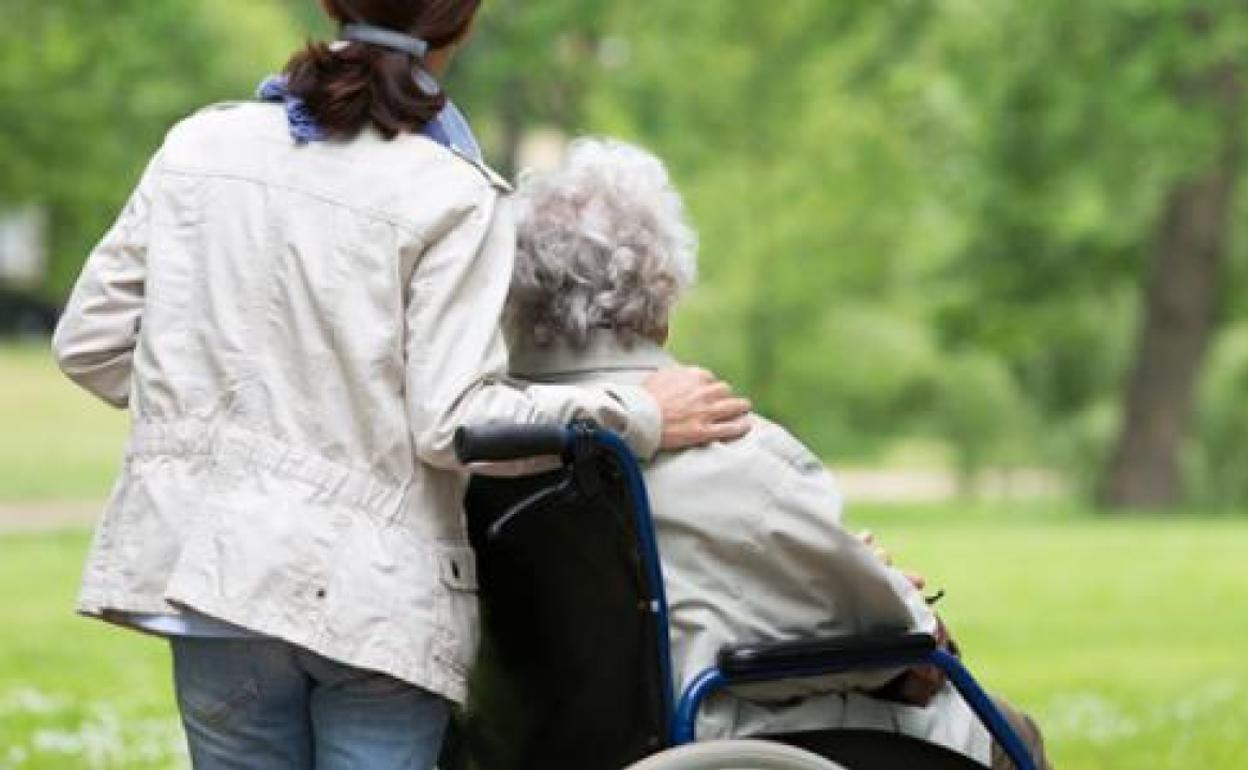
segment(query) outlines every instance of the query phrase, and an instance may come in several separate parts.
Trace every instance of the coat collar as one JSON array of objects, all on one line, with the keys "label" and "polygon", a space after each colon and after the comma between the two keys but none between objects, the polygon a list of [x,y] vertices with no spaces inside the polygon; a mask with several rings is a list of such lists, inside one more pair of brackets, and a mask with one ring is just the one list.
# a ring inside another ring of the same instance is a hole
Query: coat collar
[{"label": "coat collar", "polygon": [[535,380],[609,373],[648,372],[673,366],[677,362],[661,347],[652,341],[637,338],[630,344],[625,343],[612,330],[602,329],[592,331],[587,345],[583,348],[575,348],[562,340],[549,347],[538,347],[526,344],[518,344],[511,349],[510,366],[511,374],[519,378]]}]

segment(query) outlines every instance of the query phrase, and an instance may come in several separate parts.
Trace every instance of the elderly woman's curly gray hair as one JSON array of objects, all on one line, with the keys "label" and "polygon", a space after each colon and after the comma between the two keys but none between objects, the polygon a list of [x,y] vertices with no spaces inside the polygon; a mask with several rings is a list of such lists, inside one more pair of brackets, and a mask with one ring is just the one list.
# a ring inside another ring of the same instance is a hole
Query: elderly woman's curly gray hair
[{"label": "elderly woman's curly gray hair", "polygon": [[552,172],[523,174],[517,194],[518,247],[506,322],[512,338],[543,348],[561,341],[582,349],[594,329],[611,329],[628,344],[637,336],[659,339],[665,332],[671,307],[695,279],[697,238],[687,219],[685,208],[662,162],[645,150],[614,140],[584,139],[574,142],[563,164]]}]

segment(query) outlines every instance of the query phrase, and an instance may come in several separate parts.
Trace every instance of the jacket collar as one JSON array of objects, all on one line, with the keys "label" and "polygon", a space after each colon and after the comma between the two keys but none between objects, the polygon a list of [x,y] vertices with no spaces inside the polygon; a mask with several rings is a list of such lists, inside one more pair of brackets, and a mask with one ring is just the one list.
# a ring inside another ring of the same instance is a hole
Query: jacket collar
[{"label": "jacket collar", "polygon": [[573,347],[562,340],[549,347],[538,347],[519,343],[510,351],[510,374],[523,379],[540,379],[609,373],[648,372],[675,365],[675,360],[659,345],[649,340],[637,338],[630,344],[625,344],[611,329],[592,330],[587,346],[582,349]]}]

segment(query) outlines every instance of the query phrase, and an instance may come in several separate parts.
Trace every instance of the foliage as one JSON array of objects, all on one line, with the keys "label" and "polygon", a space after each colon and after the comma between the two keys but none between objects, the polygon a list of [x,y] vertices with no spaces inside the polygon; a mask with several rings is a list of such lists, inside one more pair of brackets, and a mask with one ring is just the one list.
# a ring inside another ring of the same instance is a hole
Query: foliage
[{"label": "foliage", "polygon": [[1248,325],[1240,324],[1225,332],[1212,354],[1204,376],[1195,438],[1186,455],[1186,480],[1193,500],[1211,507],[1228,507],[1248,498],[1248,441],[1248,411],[1244,407],[1244,396],[1248,391]]},{"label": "foliage", "polygon": [[[1056,0],[1025,6],[1001,2],[916,3],[897,0],[883,3],[787,3],[784,14],[760,15],[744,4],[649,4],[616,7],[609,26],[632,53],[626,65],[605,73],[590,99],[591,129],[633,137],[655,147],[676,169],[704,235],[704,288],[677,323],[678,347],[729,375],[767,411],[794,425],[825,452],[863,455],[885,437],[932,430],[954,444],[968,474],[1007,445],[1042,463],[1068,444],[1055,428],[1119,402],[1139,320],[1139,287],[1146,275],[1162,199],[1170,189],[1209,164],[1218,143],[1216,114],[1186,97],[1184,83],[1200,77],[1211,62],[1242,55],[1233,31],[1248,25],[1248,11],[1236,4],[1119,1],[1093,4]],[[1080,468],[1101,468],[1113,431],[1084,433]],[[950,395],[969,392],[990,365],[1000,398],[954,406]],[[1190,22],[1207,12],[1213,33]],[[1234,243],[1234,261],[1244,264],[1242,237]],[[844,328],[863,331],[847,346]],[[970,419],[969,406],[984,410],[980,419]]]},{"label": "foliage", "polygon": [[170,124],[208,102],[247,97],[260,75],[281,64],[293,41],[289,22],[272,2],[234,0],[200,3],[189,0],[62,0],[52,3],[35,0],[5,0],[6,24],[0,28],[0,102],[8,106],[0,114],[0,206],[36,203],[47,207],[51,216],[51,274],[47,288],[53,295],[66,293],[92,243],[105,231]]},{"label": "foliage", "polygon": [[[678,348],[732,378],[768,413],[791,424],[826,452],[861,452],[879,444],[878,438],[914,430],[939,373],[941,350],[930,332],[928,286],[962,237],[952,199],[944,195],[947,181],[922,161],[929,150],[953,138],[937,114],[948,107],[942,85],[920,77],[930,55],[922,41],[930,15],[924,6],[909,3],[849,4],[833,9],[820,2],[787,3],[785,13],[759,17],[746,5],[652,4],[617,8],[614,30],[632,49],[628,64],[605,75],[591,106],[598,130],[630,136],[654,147],[675,168],[701,230],[703,287],[676,322]],[[706,77],[673,77],[673,73],[707,73]]]},{"label": "foliage", "polygon": [[[753,3],[595,0],[491,1],[447,86],[471,115],[496,165],[514,172],[523,137],[534,128],[616,135],[645,144],[669,162],[702,235],[701,284],[674,319],[675,348],[687,359],[709,365],[831,457],[870,462],[902,438],[934,437],[953,446],[964,473],[998,462],[1054,464],[1090,477],[1102,467],[1118,423],[1161,208],[1169,190],[1212,162],[1217,143],[1216,116],[1184,93],[1213,62],[1242,60],[1248,10],[1232,0],[1046,0],[1022,5],[1001,0],[787,1],[782,13],[761,13]],[[312,0],[114,2],[9,0],[17,23],[0,31],[0,98],[27,108],[0,113],[0,205],[43,202],[53,210],[55,270],[48,290],[62,294],[93,239],[99,236],[168,123],[203,102],[246,95],[260,75],[279,66],[304,32],[326,33]],[[1205,416],[1186,453],[1202,498],[1245,499],[1244,432],[1212,435]],[[1223,329],[1244,321],[1248,206],[1242,195],[1230,235],[1232,261],[1218,312]]]},{"label": "foliage", "polygon": [[[1215,171],[1227,130],[1214,100],[1202,97],[1217,68],[1227,64],[1248,79],[1243,50],[1233,37],[1248,25],[1248,10],[1236,3],[1145,2],[1122,0],[1092,4],[1052,0],[1026,7],[1000,3],[995,20],[1010,43],[1011,56],[996,58],[991,38],[977,38],[959,52],[957,59],[994,62],[990,68],[964,66],[973,110],[988,119],[976,148],[979,177],[973,237],[956,261],[963,278],[961,294],[938,317],[947,340],[975,342],[1010,364],[1030,401],[1050,424],[1090,427],[1087,416],[1122,412],[1122,392],[1128,376],[1182,380],[1181,372],[1166,373],[1167,361],[1151,372],[1129,358],[1137,353],[1136,327],[1142,327],[1140,286],[1150,281],[1165,283],[1169,277],[1152,273],[1169,201],[1191,181]],[[1228,231],[1231,262],[1243,266],[1242,218],[1190,223],[1189,230]],[[1077,462],[1097,473],[1105,466],[1114,429],[1082,433],[1100,446],[1083,445]],[[1226,287],[1218,314],[1234,313],[1235,284],[1216,276]],[[1189,451],[1208,456],[1231,448],[1203,446],[1204,436],[1193,435]],[[1228,494],[1236,484],[1226,474],[1216,480]],[[1234,168],[1228,174],[1242,179],[1244,169]],[[1070,443],[1060,434],[1054,447]],[[1181,386],[1171,396],[1181,401]]]},{"label": "foliage", "polygon": [[[896,436],[931,431],[954,444],[968,473],[1006,444],[1043,463],[1071,448],[1069,437],[1037,426],[1082,425],[1088,413],[1113,413],[1132,352],[1139,300],[1161,200],[1168,188],[1210,158],[1214,137],[1210,115],[1184,102],[1176,85],[1228,50],[1248,15],[1232,3],[1215,7],[1218,29],[1211,42],[1189,29],[1186,3],[1118,1],[1093,5],[1057,0],[1022,7],[998,0],[930,4],[895,0],[882,3],[787,2],[784,14],[761,14],[745,3],[601,4],[571,17],[511,3],[509,24],[527,33],[481,35],[489,65],[530,72],[533,41],[577,38],[597,45],[598,56],[566,57],[563,43],[533,72],[576,84],[557,108],[530,100],[524,119],[570,131],[621,135],[653,147],[673,168],[703,234],[702,285],[676,321],[677,349],[729,376],[767,412],[792,424],[829,455],[869,456]],[[1078,455],[1059,465],[1100,469],[1113,428],[1079,432]],[[956,378],[981,374],[991,365],[1001,398],[955,406],[950,397],[976,389]],[[1015,410],[1004,420],[988,404]],[[489,102],[475,105],[476,114],[492,115]],[[978,420],[965,411],[972,405],[985,410]]]},{"label": "foliage", "polygon": [[540,4],[518,0],[498,0],[485,4],[481,19],[477,24],[471,49],[451,73],[449,90],[461,105],[465,105],[484,144],[492,148],[496,167],[509,176],[517,172],[518,152],[524,133],[536,123],[558,126],[575,134],[582,126],[582,107],[602,61],[610,56],[603,44],[602,21],[609,0],[544,0]]},{"label": "foliage", "polygon": [[1024,432],[1028,409],[1010,372],[999,358],[977,353],[956,353],[947,357],[941,372],[933,415],[936,421],[937,432],[948,440],[957,452],[958,466],[964,490],[969,490],[977,471],[992,462],[1007,463],[1018,456],[1017,448],[1010,445],[1011,441]]}]

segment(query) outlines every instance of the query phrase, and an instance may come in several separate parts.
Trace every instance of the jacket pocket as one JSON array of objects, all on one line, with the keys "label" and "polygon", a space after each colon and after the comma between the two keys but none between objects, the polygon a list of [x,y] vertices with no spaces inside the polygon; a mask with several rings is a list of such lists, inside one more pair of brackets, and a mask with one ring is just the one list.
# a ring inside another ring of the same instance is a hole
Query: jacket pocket
[{"label": "jacket pocket", "polygon": [[444,661],[456,675],[466,676],[476,654],[479,637],[479,624],[477,594],[478,585],[475,552],[467,545],[440,543],[437,548],[439,576],[442,587],[444,611],[441,615],[441,637],[444,642]]},{"label": "jacket pocket", "polygon": [[452,590],[476,592],[478,588],[475,553],[471,547],[464,545],[453,545],[441,544],[439,548],[439,567],[443,584]]}]

